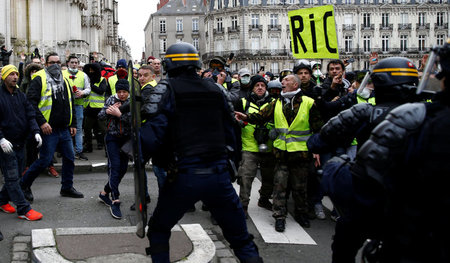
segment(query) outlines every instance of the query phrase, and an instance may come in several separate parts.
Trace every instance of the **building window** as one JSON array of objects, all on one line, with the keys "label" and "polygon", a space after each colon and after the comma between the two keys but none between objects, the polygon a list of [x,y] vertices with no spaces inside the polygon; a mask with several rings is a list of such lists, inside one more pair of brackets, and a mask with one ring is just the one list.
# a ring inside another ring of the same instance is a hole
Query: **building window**
[{"label": "building window", "polygon": [[437,38],[437,45],[439,46],[443,46],[444,44],[445,35],[441,34],[438,34],[436,40]]},{"label": "building window", "polygon": [[268,3],[270,5],[276,5],[277,4],[277,0],[269,0]]},{"label": "building window", "polygon": [[270,47],[271,51],[275,51],[279,49],[279,38],[273,37],[271,37],[270,40]]},{"label": "building window", "polygon": [[258,4],[258,0],[251,0],[251,4],[253,5],[257,5]]},{"label": "building window", "polygon": [[255,51],[259,50],[260,46],[259,43],[260,45],[260,41],[259,37],[255,36],[257,37],[253,37],[251,40],[251,48],[254,52]]},{"label": "building window", "polygon": [[199,19],[197,18],[193,18],[192,21],[192,30],[194,31],[198,31],[199,29]]},{"label": "building window", "polygon": [[444,12],[437,12],[437,24],[438,26],[442,26],[444,23]]},{"label": "building window", "polygon": [[352,40],[352,36],[346,36],[344,37],[345,43],[345,52],[352,52],[353,45]]},{"label": "building window", "polygon": [[238,25],[238,21],[237,16],[231,16],[231,28],[234,30],[236,30]]},{"label": "building window", "polygon": [[401,24],[407,24],[408,22],[408,14],[406,13],[401,13]]},{"label": "building window", "polygon": [[352,14],[344,14],[344,24],[347,25],[352,25],[353,21],[352,20]]},{"label": "building window", "polygon": [[308,0],[308,4],[311,5],[315,4],[314,3],[314,0]]},{"label": "building window", "polygon": [[351,0],[345,0],[344,4],[345,3],[347,5],[351,4]]},{"label": "building window", "polygon": [[389,50],[389,37],[387,35],[383,35],[382,38],[382,51],[384,52],[388,52]]},{"label": "building window", "polygon": [[406,4],[407,2],[407,0],[402,0],[400,1],[402,4]]},{"label": "building window", "polygon": [[165,39],[160,39],[160,51],[161,53],[165,53],[167,49],[167,40]]},{"label": "building window", "polygon": [[271,14],[270,17],[270,25],[272,28],[277,26],[278,24],[278,14]]},{"label": "building window", "polygon": [[419,3],[424,3],[426,1],[424,0],[415,0]]},{"label": "building window", "polygon": [[366,4],[370,4],[370,0],[364,0],[363,3]]},{"label": "building window", "polygon": [[220,18],[217,18],[217,31],[219,32],[223,32],[223,24],[222,20],[224,19]]},{"label": "building window", "polygon": [[276,62],[272,62],[271,65],[271,72],[275,75],[277,75],[278,74],[280,70],[279,69],[279,64]]},{"label": "building window", "polygon": [[160,33],[165,33],[166,31],[166,21],[164,20],[160,20],[159,23],[160,29]]},{"label": "building window", "polygon": [[419,35],[418,38],[418,47],[419,51],[425,51],[425,47],[426,41],[425,43],[426,36],[424,35]]},{"label": "building window", "polygon": [[259,28],[259,15],[257,14],[252,14],[251,21],[252,28]]},{"label": "building window", "polygon": [[183,41],[182,38],[177,38],[176,41],[176,43],[181,43]]},{"label": "building window", "polygon": [[181,19],[176,19],[176,31],[178,32],[182,32],[183,30],[183,20]]},{"label": "building window", "polygon": [[199,50],[199,39],[197,38],[193,38],[193,45],[197,50],[198,52]]},{"label": "building window", "polygon": [[222,0],[217,0],[217,7],[218,9],[222,9]]},{"label": "building window", "polygon": [[382,13],[382,27],[388,27],[389,25],[389,14],[387,13]]},{"label": "building window", "polygon": [[[232,39],[230,42],[231,46],[231,50],[233,51],[237,51],[239,48],[238,43],[238,39]],[[233,64],[235,64],[234,62]]]},{"label": "building window", "polygon": [[238,0],[232,0],[232,7],[237,7],[238,5]]},{"label": "building window", "polygon": [[366,52],[370,52],[371,47],[370,46],[370,36],[364,36],[363,39],[363,51]]},{"label": "building window", "polygon": [[418,15],[418,24],[421,26],[425,25],[426,21],[425,17],[426,19],[426,17],[424,12],[419,12]]},{"label": "building window", "polygon": [[400,38],[400,51],[402,52],[406,52],[408,47],[407,46],[407,40],[408,36],[406,35],[401,35]]},{"label": "building window", "polygon": [[365,28],[370,27],[370,13],[364,13],[363,16],[363,24]]},{"label": "building window", "polygon": [[259,64],[260,66],[259,62],[253,62],[252,65],[252,74],[257,74],[260,68]]}]

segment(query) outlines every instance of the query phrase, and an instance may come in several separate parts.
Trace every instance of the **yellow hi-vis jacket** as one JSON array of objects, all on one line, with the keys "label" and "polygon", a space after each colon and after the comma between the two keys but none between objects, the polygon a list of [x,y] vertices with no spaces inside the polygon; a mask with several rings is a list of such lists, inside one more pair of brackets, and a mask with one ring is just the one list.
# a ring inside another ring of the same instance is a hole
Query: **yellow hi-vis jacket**
[{"label": "yellow hi-vis jacket", "polygon": [[282,103],[279,98],[276,103],[274,112],[275,128],[278,134],[278,136],[273,145],[277,149],[290,152],[304,151],[308,151],[306,143],[311,134],[309,122],[309,113],[311,108],[314,104],[314,100],[306,96],[302,96],[302,102],[299,107],[298,112],[293,122],[289,125],[283,113],[283,107]]},{"label": "yellow hi-vis jacket", "polygon": [[[243,151],[254,152],[259,152],[258,144],[254,137],[254,133],[256,125],[252,124],[248,124],[243,128],[241,130],[242,149]],[[260,111],[268,105],[269,105],[269,102],[264,104],[260,107],[259,107],[253,103],[250,103],[248,110],[245,108],[248,101],[244,98],[242,98],[243,107],[244,111],[246,111],[249,113],[256,113]],[[272,148],[272,143],[270,140],[267,144],[268,148],[267,152],[270,152]],[[267,123],[266,128],[270,130],[274,127],[273,123]]]},{"label": "yellow hi-vis jacket", "polygon": [[[72,90],[73,93],[73,86],[76,86],[78,90],[82,91],[83,89],[84,91],[85,79],[84,80],[85,75],[84,72],[80,71],[79,71],[73,76],[75,76],[75,80],[69,77],[73,75],[67,70],[63,70],[63,75],[67,80],[70,85],[70,87]],[[75,98],[74,100],[74,104],[77,105],[83,105],[84,103],[84,99],[82,98]]]},{"label": "yellow hi-vis jacket", "polygon": [[[95,93],[92,89],[91,92],[89,96],[85,99],[84,107],[85,109],[88,105],[92,108],[103,108],[105,100],[105,99],[104,95],[102,95]],[[100,83],[106,78],[102,77],[101,77],[99,82],[94,84],[95,86],[99,87]]]},{"label": "yellow hi-vis jacket", "polygon": [[[48,122],[51,115],[52,103],[52,89],[47,84],[47,75],[45,69],[42,69],[34,74],[32,78],[33,79],[38,76],[41,77],[41,81],[42,85],[40,102],[38,103],[38,107],[41,112],[46,120]],[[72,92],[70,88],[70,86],[67,79],[63,77],[66,86],[66,90],[68,94],[69,103],[70,111],[70,120],[68,125],[70,126],[72,123],[72,106],[73,108],[72,101]]]}]

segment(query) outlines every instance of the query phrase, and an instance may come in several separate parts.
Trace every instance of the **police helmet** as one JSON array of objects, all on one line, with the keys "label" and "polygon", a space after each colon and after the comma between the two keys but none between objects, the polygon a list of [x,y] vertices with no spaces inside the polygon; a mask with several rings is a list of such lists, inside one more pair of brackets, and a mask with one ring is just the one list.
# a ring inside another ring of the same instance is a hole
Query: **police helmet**
[{"label": "police helmet", "polygon": [[180,42],[171,45],[167,50],[164,59],[162,63],[165,71],[169,72],[180,68],[185,67],[192,66],[199,69],[201,68],[201,63],[199,55],[195,47],[191,44],[184,42]]},{"label": "police helmet", "polygon": [[409,59],[401,57],[393,57],[384,59],[377,63],[372,72],[371,77],[374,84],[375,88],[381,86],[387,87],[388,86],[399,86],[404,84],[411,85],[417,85],[418,81],[418,71],[416,67]]},{"label": "police helmet", "polygon": [[419,80],[418,75],[418,71],[415,65],[409,59],[401,57],[392,57],[381,60],[374,68],[370,77],[375,88],[375,93],[376,103],[391,102],[400,102],[398,103],[412,102],[416,99],[413,95],[415,92]]},{"label": "police helmet", "polygon": [[282,85],[280,81],[276,80],[271,80],[273,81],[268,82],[268,90],[273,89],[277,89],[282,90]]}]

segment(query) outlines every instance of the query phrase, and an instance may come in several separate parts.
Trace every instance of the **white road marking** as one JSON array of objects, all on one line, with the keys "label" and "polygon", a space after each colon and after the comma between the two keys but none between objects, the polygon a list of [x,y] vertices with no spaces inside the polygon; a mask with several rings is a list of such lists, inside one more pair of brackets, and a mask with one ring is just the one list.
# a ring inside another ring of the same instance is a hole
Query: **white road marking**
[{"label": "white road marking", "polygon": [[[252,188],[248,210],[249,216],[260,233],[263,239],[267,243],[292,244],[305,244],[316,245],[316,243],[306,232],[293,218],[290,214],[286,219],[286,229],[282,233],[275,231],[274,226],[275,220],[272,216],[272,212],[264,208],[259,207],[257,204],[259,197],[259,190],[261,186],[261,182],[256,177],[252,184]],[[236,183],[232,184],[239,195],[239,185]]]}]

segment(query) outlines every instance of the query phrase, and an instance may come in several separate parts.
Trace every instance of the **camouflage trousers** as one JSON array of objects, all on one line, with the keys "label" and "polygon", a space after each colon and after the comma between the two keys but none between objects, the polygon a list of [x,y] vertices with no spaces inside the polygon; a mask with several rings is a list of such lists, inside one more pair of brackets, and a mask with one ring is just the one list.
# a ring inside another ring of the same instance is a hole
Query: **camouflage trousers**
[{"label": "camouflage trousers", "polygon": [[262,183],[262,185],[259,191],[260,195],[260,198],[270,198],[272,194],[273,190],[273,179],[275,162],[274,161],[274,157],[272,153],[265,153],[242,151],[242,159],[239,167],[238,174],[238,182],[240,186],[240,190],[239,195],[241,202],[243,206],[248,206],[250,199],[251,190],[253,181],[257,174],[258,164],[260,168]]},{"label": "camouflage trousers", "polygon": [[273,217],[278,218],[286,218],[287,214],[287,192],[290,188],[293,197],[295,208],[295,213],[306,214],[308,210],[307,199],[307,181],[311,159],[308,152],[284,152],[281,158],[277,158],[275,169],[274,182],[273,211]]}]

